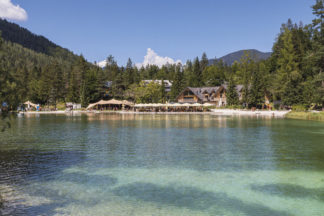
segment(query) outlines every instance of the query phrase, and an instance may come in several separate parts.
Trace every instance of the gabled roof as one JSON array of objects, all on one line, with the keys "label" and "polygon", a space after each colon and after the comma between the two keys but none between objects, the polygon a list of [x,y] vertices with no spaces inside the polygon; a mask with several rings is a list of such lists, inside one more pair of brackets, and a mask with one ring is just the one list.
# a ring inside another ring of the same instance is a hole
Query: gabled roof
[{"label": "gabled roof", "polygon": [[221,86],[217,86],[215,87],[197,87],[199,88],[193,87],[188,87],[183,90],[178,96],[177,98],[178,100],[179,96],[183,94],[186,90],[190,90],[193,94],[197,96],[199,100],[203,101],[205,97],[204,96],[205,93],[211,94],[212,92],[216,92],[215,93],[224,88]]},{"label": "gabled roof", "polygon": [[[243,88],[243,85],[236,85],[236,90],[239,92],[241,92]],[[224,90],[228,90],[228,85],[226,84],[221,85],[226,89]]]}]

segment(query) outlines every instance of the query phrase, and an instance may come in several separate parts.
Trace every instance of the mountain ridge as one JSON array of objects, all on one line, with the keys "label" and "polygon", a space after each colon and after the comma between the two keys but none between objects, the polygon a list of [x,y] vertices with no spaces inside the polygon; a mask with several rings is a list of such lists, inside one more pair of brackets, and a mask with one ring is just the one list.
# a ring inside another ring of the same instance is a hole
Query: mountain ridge
[{"label": "mountain ridge", "polygon": [[6,41],[10,41],[10,42],[19,44],[24,47],[39,53],[42,53],[50,56],[57,57],[67,60],[68,59],[72,60],[76,60],[78,56],[71,51],[58,45],[51,41],[47,38],[41,35],[34,34],[29,30],[15,23],[10,22],[5,19],[0,19],[0,27],[1,37]]},{"label": "mountain ridge", "polygon": [[241,50],[230,53],[219,58],[209,59],[209,65],[211,65],[216,61],[222,60],[225,64],[230,65],[231,65],[236,61],[238,61],[239,62],[242,57],[243,55],[244,57],[245,52],[249,52],[251,57],[254,61],[258,61],[267,59],[271,56],[272,52],[262,52],[258,50],[254,49],[243,49],[245,50]]}]

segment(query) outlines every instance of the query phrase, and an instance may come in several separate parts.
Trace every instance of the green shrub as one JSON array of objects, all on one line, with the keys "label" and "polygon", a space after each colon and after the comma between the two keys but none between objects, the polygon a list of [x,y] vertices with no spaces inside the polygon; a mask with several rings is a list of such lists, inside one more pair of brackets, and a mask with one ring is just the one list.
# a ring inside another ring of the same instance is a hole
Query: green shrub
[{"label": "green shrub", "polygon": [[302,105],[293,105],[292,108],[293,111],[301,112],[309,110],[307,108],[307,106],[303,105]]}]

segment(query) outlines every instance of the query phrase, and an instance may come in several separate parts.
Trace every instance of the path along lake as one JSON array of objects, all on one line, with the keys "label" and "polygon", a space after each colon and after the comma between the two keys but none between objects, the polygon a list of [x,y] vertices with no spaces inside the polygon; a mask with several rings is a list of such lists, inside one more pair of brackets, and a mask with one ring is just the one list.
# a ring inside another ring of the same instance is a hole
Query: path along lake
[{"label": "path along lake", "polygon": [[170,215],[179,216],[203,215],[224,216],[324,216],[324,122],[248,117],[231,117],[207,115],[94,114],[66,115],[43,115],[25,115],[24,117],[11,119],[11,127],[0,134],[0,192],[3,202],[0,208],[0,215],[73,215],[146,216]]}]

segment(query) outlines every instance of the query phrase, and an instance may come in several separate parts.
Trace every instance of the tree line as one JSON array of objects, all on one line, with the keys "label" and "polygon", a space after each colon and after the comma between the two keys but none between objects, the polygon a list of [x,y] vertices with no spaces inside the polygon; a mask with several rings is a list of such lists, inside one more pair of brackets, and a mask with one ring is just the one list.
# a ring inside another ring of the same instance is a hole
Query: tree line
[{"label": "tree line", "polygon": [[[311,24],[306,25],[293,23],[290,19],[282,26],[274,44],[271,57],[267,60],[257,61],[247,52],[240,60],[228,65],[221,61],[216,60],[211,63],[204,52],[201,57],[186,61],[185,65],[177,64],[168,64],[161,67],[154,65],[149,65],[137,68],[129,58],[126,66],[119,66],[112,55],[108,56],[106,65],[103,69],[86,61],[82,55],[69,58],[58,55],[51,55],[26,48],[19,44],[1,39],[0,62],[0,102],[7,101],[13,108],[24,101],[29,100],[39,104],[56,106],[58,102],[70,102],[81,103],[84,108],[90,103],[103,99],[115,98],[130,100],[143,103],[173,101],[185,87],[217,86],[226,83],[228,87],[227,97],[229,105],[238,105],[243,104],[250,107],[258,107],[264,103],[264,94],[268,95],[272,102],[279,101],[280,105],[289,107],[297,105],[307,108],[324,108],[324,35],[323,0],[316,0],[313,9],[314,19]],[[142,80],[155,80],[172,80],[171,92],[165,92],[163,85],[152,83],[145,85]],[[238,94],[234,87],[239,84],[243,85],[242,94],[242,101],[238,100]],[[105,86],[105,81],[111,81],[111,86]]]}]

